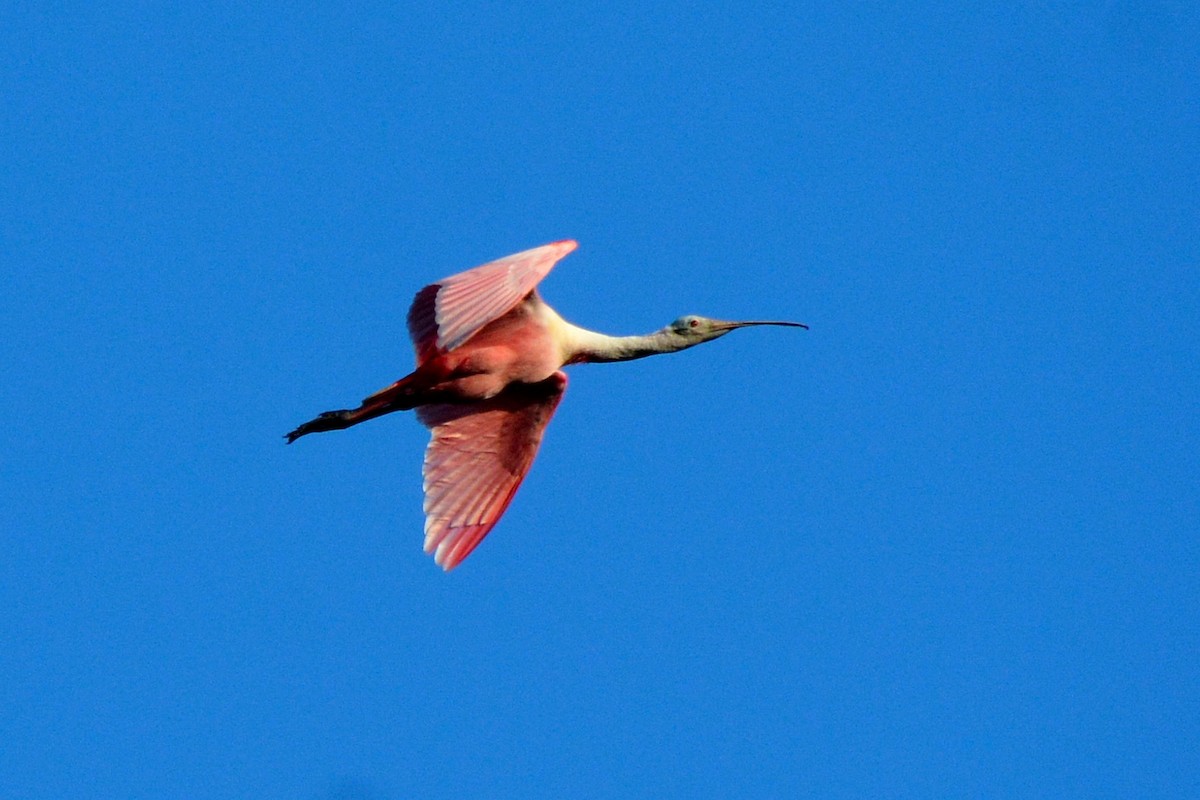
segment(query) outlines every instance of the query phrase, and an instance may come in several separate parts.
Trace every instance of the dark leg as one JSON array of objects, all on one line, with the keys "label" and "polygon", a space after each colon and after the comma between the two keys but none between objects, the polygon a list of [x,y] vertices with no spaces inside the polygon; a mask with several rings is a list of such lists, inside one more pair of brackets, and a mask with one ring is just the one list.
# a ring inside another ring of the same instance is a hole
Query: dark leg
[{"label": "dark leg", "polygon": [[317,417],[301,425],[286,435],[288,445],[306,434],[344,429],[367,420],[399,409],[386,403],[371,403],[363,405],[356,409],[348,409],[324,412]]},{"label": "dark leg", "polygon": [[351,425],[347,418],[353,413],[350,409],[324,412],[314,419],[301,425],[286,435],[288,444],[307,434],[332,430],[343,429]]}]

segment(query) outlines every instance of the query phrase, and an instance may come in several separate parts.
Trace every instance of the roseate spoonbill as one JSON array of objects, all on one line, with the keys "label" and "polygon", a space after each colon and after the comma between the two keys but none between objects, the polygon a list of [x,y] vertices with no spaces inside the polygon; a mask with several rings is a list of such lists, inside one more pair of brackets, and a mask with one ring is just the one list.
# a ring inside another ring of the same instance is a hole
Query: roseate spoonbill
[{"label": "roseate spoonbill", "polygon": [[425,529],[424,549],[447,571],[460,564],[498,522],[530,467],[568,381],[561,367],[576,363],[620,361],[679,351],[720,337],[737,328],[756,325],[808,326],[795,322],[722,321],[689,314],[652,333],[638,336],[612,337],[568,323],[539,297],[536,287],[558,261],[578,247],[576,241],[564,240],[514,254],[438,281],[417,292],[406,321],[417,354],[414,372],[364,399],[358,408],[325,412],[286,435],[288,443],[310,433],[342,429],[394,411],[416,409],[418,420],[432,431],[423,466]]}]

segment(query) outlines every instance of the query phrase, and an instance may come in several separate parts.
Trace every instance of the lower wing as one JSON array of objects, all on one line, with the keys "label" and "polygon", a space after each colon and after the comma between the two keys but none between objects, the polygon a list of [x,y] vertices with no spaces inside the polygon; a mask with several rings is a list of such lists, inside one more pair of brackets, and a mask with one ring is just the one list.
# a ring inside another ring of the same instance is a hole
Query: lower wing
[{"label": "lower wing", "polygon": [[436,404],[417,407],[417,416],[432,432],[424,461],[425,552],[434,554],[436,563],[448,571],[458,565],[479,544],[504,513],[533,462],[548,424],[565,390],[567,379],[562,371],[537,384],[513,385],[492,399],[472,404]]}]

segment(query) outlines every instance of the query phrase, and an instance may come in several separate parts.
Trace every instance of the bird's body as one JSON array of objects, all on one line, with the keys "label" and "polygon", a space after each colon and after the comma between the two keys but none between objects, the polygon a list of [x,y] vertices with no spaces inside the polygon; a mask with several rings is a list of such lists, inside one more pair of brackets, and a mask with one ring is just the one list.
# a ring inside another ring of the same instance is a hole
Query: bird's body
[{"label": "bird's body", "polygon": [[620,361],[684,349],[747,325],[803,325],[783,322],[725,322],[694,316],[682,317],[664,329],[643,336],[611,337],[566,322],[537,294],[536,285],[577,243],[567,240],[521,252],[450,277],[421,289],[409,310],[408,327],[416,350],[417,366],[411,374],[365,399],[357,409],[326,412],[288,434],[289,443],[308,433],[345,428],[392,411],[414,409],[432,434],[424,465],[426,528],[425,548],[447,571],[458,565],[496,524],[532,463],[548,423],[568,383],[561,367],[574,363]]},{"label": "bird's body", "polygon": [[534,290],[511,310],[488,324],[457,349],[437,355],[427,363],[428,374],[435,382],[429,389],[448,392],[461,400],[483,400],[494,396],[513,383],[533,384],[546,380],[568,362],[574,354],[571,332],[575,327],[566,322],[544,302]]}]

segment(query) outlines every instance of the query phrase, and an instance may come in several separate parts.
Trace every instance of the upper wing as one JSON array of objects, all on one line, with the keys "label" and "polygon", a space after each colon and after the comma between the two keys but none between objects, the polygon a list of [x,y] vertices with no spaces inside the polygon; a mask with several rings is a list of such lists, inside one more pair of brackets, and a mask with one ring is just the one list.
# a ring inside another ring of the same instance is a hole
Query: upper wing
[{"label": "upper wing", "polygon": [[408,313],[408,329],[416,349],[418,363],[438,352],[447,352],[459,346],[486,325],[511,310],[544,278],[558,261],[578,246],[574,240],[564,240],[511,255],[441,280],[419,291]]},{"label": "upper wing", "polygon": [[431,429],[431,439],[426,452],[423,469],[425,498],[425,551],[434,553],[436,562],[447,571],[458,565],[493,528],[509,504],[535,458],[546,427],[560,401],[568,380],[561,370],[545,381],[530,385],[515,384],[490,400],[472,404],[435,404],[418,407],[415,412],[422,423]]}]

